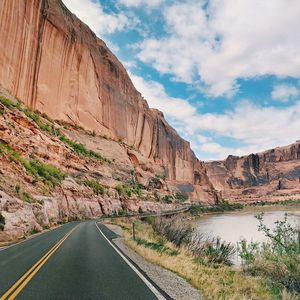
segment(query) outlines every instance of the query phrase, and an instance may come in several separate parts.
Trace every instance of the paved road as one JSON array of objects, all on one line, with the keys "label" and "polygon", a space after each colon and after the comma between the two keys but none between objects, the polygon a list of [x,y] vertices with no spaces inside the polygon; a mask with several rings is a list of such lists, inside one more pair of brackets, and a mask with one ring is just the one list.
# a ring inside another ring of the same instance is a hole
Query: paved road
[{"label": "paved road", "polygon": [[[73,222],[9,248],[0,251],[0,300],[7,299],[28,299],[32,300],[39,299],[47,300],[64,299],[124,299],[157,299],[157,291],[143,276],[139,277],[136,273],[114,249],[102,234],[93,221],[81,222]],[[100,225],[105,235],[110,233],[105,227]]]}]

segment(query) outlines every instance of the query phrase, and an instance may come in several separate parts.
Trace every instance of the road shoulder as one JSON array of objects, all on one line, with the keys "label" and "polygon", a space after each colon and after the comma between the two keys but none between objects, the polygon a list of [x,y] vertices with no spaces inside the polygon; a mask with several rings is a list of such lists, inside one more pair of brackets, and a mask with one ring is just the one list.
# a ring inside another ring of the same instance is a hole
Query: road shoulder
[{"label": "road shoulder", "polygon": [[[128,257],[150,278],[160,289],[165,291],[172,299],[179,300],[189,299],[190,300],[200,300],[202,299],[197,289],[191,286],[187,281],[176,274],[159,266],[149,262],[135,252],[124,243],[123,237],[113,238],[113,241],[122,252]],[[104,223],[103,225],[107,226],[109,229],[119,236],[122,235],[122,229],[118,226],[110,224]]]}]

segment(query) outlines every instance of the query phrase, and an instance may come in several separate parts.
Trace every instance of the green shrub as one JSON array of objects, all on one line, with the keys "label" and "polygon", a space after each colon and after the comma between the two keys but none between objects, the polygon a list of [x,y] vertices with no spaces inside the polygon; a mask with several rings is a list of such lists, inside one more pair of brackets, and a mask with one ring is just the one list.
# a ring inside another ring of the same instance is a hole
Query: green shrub
[{"label": "green shrub", "polygon": [[32,197],[26,192],[22,192],[20,195],[21,200],[25,202],[30,203],[32,202]]},{"label": "green shrub", "polygon": [[176,193],[175,197],[178,202],[184,202],[188,200],[188,195],[181,193]]},{"label": "green shrub", "polygon": [[172,203],[172,196],[168,195],[165,195],[162,199],[162,201],[168,204]]},{"label": "green shrub", "polygon": [[105,189],[98,181],[94,180],[86,180],[84,181],[84,185],[85,185],[89,187],[93,190],[94,194],[99,195],[103,195],[105,191]]},{"label": "green shrub", "polygon": [[131,197],[133,193],[134,194],[138,196],[141,196],[141,192],[144,187],[143,185],[139,184],[137,184],[133,186],[132,187],[125,184],[118,184],[115,188],[119,195],[120,196],[126,196]]},{"label": "green shrub", "polygon": [[3,231],[4,230],[5,222],[5,218],[0,211],[0,230]]},{"label": "green shrub", "polygon": [[33,176],[43,178],[44,182],[53,187],[54,187],[62,182],[61,181],[65,178],[65,174],[57,168],[54,166],[49,164],[45,164],[36,159],[31,159],[30,161],[26,161],[22,159],[21,161],[23,164],[26,170]]},{"label": "green shrub", "polygon": [[166,218],[160,217],[161,218],[156,218],[154,222],[152,224],[153,230],[157,233],[162,235],[168,240],[178,247],[182,245],[183,244],[188,244],[190,241],[192,236],[193,230],[191,226],[186,224],[182,223],[182,220],[178,219],[175,217],[170,218]]},{"label": "green shrub", "polygon": [[15,192],[18,194],[19,194],[21,189],[20,186],[21,185],[16,185],[14,188]]},{"label": "green shrub", "polygon": [[123,196],[128,195],[126,196],[131,197],[132,193],[132,189],[127,185],[123,184],[118,184],[115,188],[119,195],[119,196]]},{"label": "green shrub", "polygon": [[201,234],[200,236],[195,233],[189,243],[188,247],[191,253],[197,258],[201,257],[205,263],[206,262],[216,264],[220,264],[231,265],[233,256],[236,252],[235,247],[230,243],[223,241],[218,237],[208,238],[204,238]]},{"label": "green shrub", "polygon": [[245,272],[256,276],[260,276],[266,279],[274,291],[281,291],[285,289],[292,293],[300,294],[300,233],[298,228],[292,226],[288,221],[286,213],[283,220],[275,222],[275,228],[272,230],[263,223],[263,213],[255,215],[259,222],[259,231],[263,232],[266,237],[268,237],[268,242],[257,244],[251,242],[247,244],[244,240],[239,243],[238,252],[242,260],[242,265]]}]

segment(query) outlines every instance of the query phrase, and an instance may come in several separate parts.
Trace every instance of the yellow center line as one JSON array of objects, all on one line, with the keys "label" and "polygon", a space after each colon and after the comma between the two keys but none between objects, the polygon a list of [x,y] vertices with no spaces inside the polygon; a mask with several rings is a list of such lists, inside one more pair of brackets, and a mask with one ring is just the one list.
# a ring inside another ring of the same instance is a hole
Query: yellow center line
[{"label": "yellow center line", "polygon": [[[77,226],[72,229],[58,242],[37,262],[16,282],[15,283],[6,293],[1,296],[0,300],[6,300],[4,299],[13,300],[17,296],[26,285],[34,276],[48,260],[58,249],[63,243],[72,233],[79,225],[79,223]],[[7,297],[12,293],[13,293],[8,299]]]}]

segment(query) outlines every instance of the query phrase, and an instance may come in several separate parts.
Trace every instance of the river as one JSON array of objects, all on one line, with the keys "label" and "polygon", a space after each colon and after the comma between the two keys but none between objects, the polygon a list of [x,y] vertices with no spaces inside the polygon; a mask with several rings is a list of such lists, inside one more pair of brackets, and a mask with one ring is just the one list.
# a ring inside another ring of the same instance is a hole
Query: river
[{"label": "river", "polygon": [[[286,212],[288,215],[288,222],[293,225],[300,226],[300,205],[292,205],[290,206],[282,206],[246,207],[244,210],[225,213],[204,215],[195,221],[195,225],[199,233],[209,237],[218,236],[223,240],[230,242],[235,245],[242,239],[246,239],[248,241],[262,242],[267,240],[263,233],[258,231],[258,220],[253,216],[260,212],[264,212],[264,223],[270,228],[274,228],[274,222],[277,220],[282,220]],[[238,260],[233,262],[238,263]]]}]

